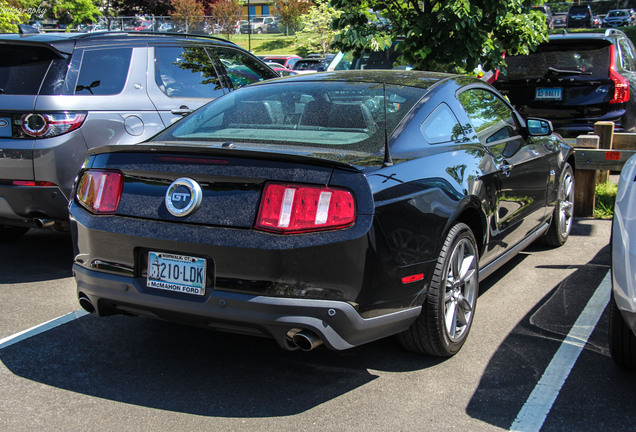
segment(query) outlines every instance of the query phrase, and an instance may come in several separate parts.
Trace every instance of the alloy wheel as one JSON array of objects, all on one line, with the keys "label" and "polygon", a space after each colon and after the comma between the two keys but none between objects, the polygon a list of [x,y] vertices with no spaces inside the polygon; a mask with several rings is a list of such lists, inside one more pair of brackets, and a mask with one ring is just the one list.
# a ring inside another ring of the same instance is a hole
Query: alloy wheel
[{"label": "alloy wheel", "polygon": [[559,205],[558,226],[562,237],[568,237],[572,225],[574,200],[574,181],[572,172],[569,170],[564,173],[559,191],[560,194],[559,199]]},{"label": "alloy wheel", "polygon": [[469,327],[472,317],[476,299],[478,287],[477,273],[476,269],[477,263],[475,247],[469,239],[463,238],[454,247],[448,265],[445,289],[444,306],[445,327],[448,335],[453,342],[461,339],[464,333]]}]

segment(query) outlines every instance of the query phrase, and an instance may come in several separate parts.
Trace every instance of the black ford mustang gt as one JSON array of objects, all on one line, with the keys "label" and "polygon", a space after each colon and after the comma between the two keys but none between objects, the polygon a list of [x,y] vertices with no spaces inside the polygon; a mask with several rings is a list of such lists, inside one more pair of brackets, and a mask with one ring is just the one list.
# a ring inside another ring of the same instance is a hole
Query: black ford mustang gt
[{"label": "black ford mustang gt", "polygon": [[309,350],[323,343],[331,349],[345,349],[397,333],[406,349],[441,356],[451,356],[463,346],[473,320],[480,281],[530,243],[539,238],[556,247],[567,241],[572,220],[573,193],[573,152],[544,119],[522,119],[493,88],[479,80],[463,76],[409,71],[350,71],[299,76],[261,83],[236,91],[210,103],[141,145],[112,146],[92,151],[79,175],[70,209],[76,249],[74,268],[80,305],[99,316],[118,313],[154,317],[221,330],[271,336],[284,348]]}]

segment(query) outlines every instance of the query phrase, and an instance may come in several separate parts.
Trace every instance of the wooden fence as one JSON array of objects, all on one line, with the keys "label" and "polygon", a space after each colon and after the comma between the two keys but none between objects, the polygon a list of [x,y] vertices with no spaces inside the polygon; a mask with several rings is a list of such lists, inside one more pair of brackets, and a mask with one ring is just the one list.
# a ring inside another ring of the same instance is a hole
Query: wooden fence
[{"label": "wooden fence", "polygon": [[593,135],[582,135],[577,138],[575,148],[575,198],[574,215],[584,217],[593,216],[595,200],[595,188],[598,183],[607,182],[609,171],[620,171],[625,163],[636,151],[636,134],[630,133],[614,133],[614,122],[599,122],[595,124]]}]

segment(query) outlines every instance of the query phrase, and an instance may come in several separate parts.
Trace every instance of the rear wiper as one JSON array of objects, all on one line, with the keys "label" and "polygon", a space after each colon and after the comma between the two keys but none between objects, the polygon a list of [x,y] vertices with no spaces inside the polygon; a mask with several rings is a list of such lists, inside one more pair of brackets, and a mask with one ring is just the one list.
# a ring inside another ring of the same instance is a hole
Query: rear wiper
[{"label": "rear wiper", "polygon": [[569,70],[559,69],[552,67],[548,67],[548,73],[552,74],[561,75],[590,75],[593,73],[588,71],[574,70]]}]

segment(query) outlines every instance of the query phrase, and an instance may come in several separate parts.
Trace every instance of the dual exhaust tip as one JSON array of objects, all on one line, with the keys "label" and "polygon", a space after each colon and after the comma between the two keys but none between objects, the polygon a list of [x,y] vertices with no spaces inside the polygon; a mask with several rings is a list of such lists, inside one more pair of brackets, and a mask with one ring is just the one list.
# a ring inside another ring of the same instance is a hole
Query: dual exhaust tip
[{"label": "dual exhaust tip", "polygon": [[[314,333],[308,330],[303,330],[293,329],[288,332],[288,337],[291,342],[292,347],[297,348],[303,351],[310,351],[323,344],[323,341]],[[81,307],[87,312],[92,314],[96,312],[96,309],[88,297],[82,293],[79,294],[78,300]]]}]

